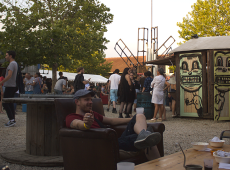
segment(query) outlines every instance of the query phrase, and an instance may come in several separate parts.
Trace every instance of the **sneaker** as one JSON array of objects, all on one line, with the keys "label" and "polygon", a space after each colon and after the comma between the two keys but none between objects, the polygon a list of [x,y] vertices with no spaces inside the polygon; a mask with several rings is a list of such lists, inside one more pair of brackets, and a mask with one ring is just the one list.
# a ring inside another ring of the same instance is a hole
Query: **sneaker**
[{"label": "sneaker", "polygon": [[117,113],[116,108],[113,108],[112,113]]},{"label": "sneaker", "polygon": [[138,149],[143,149],[157,145],[161,140],[161,134],[158,132],[154,132],[152,133],[148,131],[146,131],[143,129],[139,134],[135,142],[134,141],[134,146]]},{"label": "sneaker", "polygon": [[148,126],[146,130],[147,131],[151,132],[152,134],[154,132],[152,126]]},{"label": "sneaker", "polygon": [[10,127],[15,125],[16,123],[16,121],[10,121],[4,125],[6,126],[4,127]]},{"label": "sneaker", "polygon": [[107,108],[108,113],[109,112],[109,108]]}]

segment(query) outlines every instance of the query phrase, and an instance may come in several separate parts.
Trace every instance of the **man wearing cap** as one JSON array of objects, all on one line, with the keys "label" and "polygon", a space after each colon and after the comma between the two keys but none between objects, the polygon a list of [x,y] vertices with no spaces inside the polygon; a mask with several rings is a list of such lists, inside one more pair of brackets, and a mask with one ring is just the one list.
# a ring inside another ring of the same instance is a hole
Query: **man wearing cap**
[{"label": "man wearing cap", "polygon": [[86,90],[78,90],[74,95],[74,99],[76,106],[76,113],[69,114],[66,118],[66,127],[85,131],[91,128],[99,128],[103,127],[103,124],[111,125],[115,125],[128,124],[126,129],[118,140],[119,144],[119,148],[126,151],[138,151],[139,149],[143,149],[154,146],[153,149],[157,156],[160,156],[156,146],[161,140],[161,134],[157,132],[153,132],[152,128],[150,127],[147,128],[146,118],[145,118],[144,114],[137,114],[132,118],[110,118],[103,116],[96,112],[92,111],[92,96],[94,96],[94,92]]}]

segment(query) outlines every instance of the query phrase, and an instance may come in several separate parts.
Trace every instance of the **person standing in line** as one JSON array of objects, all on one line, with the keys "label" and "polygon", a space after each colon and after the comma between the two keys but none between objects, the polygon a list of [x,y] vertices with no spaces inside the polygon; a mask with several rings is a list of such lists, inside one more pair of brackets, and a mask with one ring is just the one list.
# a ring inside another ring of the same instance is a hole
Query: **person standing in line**
[{"label": "person standing in line", "polygon": [[134,101],[136,92],[133,84],[131,81],[130,75],[131,73],[131,69],[129,68],[125,68],[121,77],[119,88],[119,94],[121,103],[120,105],[119,114],[119,118],[123,118],[122,114],[124,107],[125,103],[126,104],[125,113],[126,114],[125,118],[130,118],[131,116],[132,105]]},{"label": "person standing in line", "polygon": [[[0,96],[0,113],[5,113],[3,112],[2,103],[2,99],[4,95],[4,88],[3,83],[1,87],[0,85],[0,91],[1,89]],[[0,82],[5,79],[6,70],[4,69],[2,72],[0,79]]]},{"label": "person standing in line", "polygon": [[[151,83],[151,87],[153,88],[154,87],[152,95],[152,103],[154,103],[155,107],[154,117],[150,120],[155,121],[156,121],[156,117],[159,109],[159,116],[158,121],[162,121],[163,108],[164,92],[170,85],[165,79],[164,75],[163,77],[164,72],[163,68],[159,68],[157,72],[157,76],[155,77]],[[165,88],[165,84],[167,85]]]},{"label": "person standing in line", "polygon": [[67,86],[67,77],[63,77],[63,78],[58,80],[55,85],[54,90],[55,94],[63,94],[63,91],[62,93],[63,89],[68,89],[66,88]]},{"label": "person standing in line", "polygon": [[[15,61],[16,53],[13,51],[7,51],[5,57],[6,61],[10,62],[6,70],[6,72],[5,79],[0,82],[0,86],[2,86],[4,83],[5,89],[4,98],[13,98],[15,93],[17,90],[16,78],[17,74],[18,66],[17,62]],[[16,123],[15,117],[14,104],[12,103],[3,103],[3,106],[6,111],[7,115],[9,119],[9,122],[5,124],[5,127],[10,127],[15,125]]]},{"label": "person standing in line", "polygon": [[151,77],[151,72],[149,71],[145,72],[144,74],[146,78],[144,82],[143,89],[142,87],[142,92],[149,92],[153,90],[150,85],[153,80]]},{"label": "person standing in line", "polygon": [[25,94],[33,94],[33,86],[32,86],[34,79],[34,77],[31,77],[30,73],[26,73],[25,76],[24,81],[23,81],[25,85]]},{"label": "person standing in line", "polygon": [[89,83],[90,79],[87,81],[88,80],[84,80],[84,75],[83,77],[84,72],[84,68],[83,67],[79,67],[77,70],[78,74],[75,76],[74,84],[74,88],[75,92],[81,89],[85,89],[85,85]]},{"label": "person standing in line", "polygon": [[[136,80],[131,78],[133,77],[130,75],[132,82],[133,82],[136,93],[136,96],[139,91],[140,93],[140,78],[139,75],[136,79]],[[137,97],[134,101],[134,112],[136,112],[137,104]]]},{"label": "person standing in line", "polygon": [[38,71],[37,74],[36,72],[34,76],[35,78],[32,84],[31,84],[33,87],[33,94],[41,94],[42,83],[42,79],[40,78],[40,74]]},{"label": "person standing in line", "polygon": [[110,98],[112,103],[113,101],[113,108],[112,113],[117,113],[116,107],[116,103],[118,98],[117,92],[118,94],[118,87],[121,77],[119,74],[119,69],[117,69],[113,72],[115,73],[113,74],[109,77],[110,93]]}]

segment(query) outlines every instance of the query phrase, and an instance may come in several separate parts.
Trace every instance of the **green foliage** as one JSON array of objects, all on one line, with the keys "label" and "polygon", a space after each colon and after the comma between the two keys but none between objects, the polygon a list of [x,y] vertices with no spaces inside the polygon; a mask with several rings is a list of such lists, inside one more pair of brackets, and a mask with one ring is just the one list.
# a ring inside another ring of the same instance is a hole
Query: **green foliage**
[{"label": "green foliage", "polygon": [[173,65],[169,67],[169,70],[176,71],[176,67],[177,66]]},{"label": "green foliage", "polygon": [[[23,62],[24,67],[25,65],[46,64],[50,67],[56,66],[63,67],[73,71],[73,64],[79,61],[82,61],[81,66],[88,67],[86,64],[90,63],[90,67],[95,68],[96,66],[97,73],[102,73],[110,68],[110,65],[101,65],[104,61],[104,51],[106,48],[105,44],[109,41],[104,36],[104,34],[107,30],[105,26],[113,21],[113,15],[109,13],[110,9],[103,4],[96,0],[28,0],[23,3],[15,2],[13,5],[11,0],[4,0],[0,5],[0,22],[4,25],[0,34],[0,51],[5,52],[9,50],[16,50],[16,61]],[[89,69],[91,74],[96,74],[93,69]]]},{"label": "green foliage", "polygon": [[110,71],[112,67],[112,63],[108,63],[108,61],[105,65],[106,60],[105,59],[104,60],[105,56],[104,54],[103,57],[100,57],[101,53],[100,55],[97,51],[91,58],[91,60],[86,59],[88,58],[84,58],[81,60],[72,60],[72,63],[68,66],[70,67],[66,68],[62,66],[58,68],[59,71],[63,71],[76,73],[78,67],[84,66],[85,73],[88,74],[96,74],[104,76],[107,76],[109,71]]},{"label": "green foliage", "polygon": [[184,39],[184,41],[177,44],[179,44],[179,45],[187,41],[192,38],[190,37],[195,34],[196,34],[200,37],[219,36],[226,36],[230,35],[230,0],[197,0],[197,2],[192,5],[192,11],[187,14],[186,17],[183,18],[183,22],[178,22],[177,25],[181,28],[178,32],[180,36],[179,37]]}]

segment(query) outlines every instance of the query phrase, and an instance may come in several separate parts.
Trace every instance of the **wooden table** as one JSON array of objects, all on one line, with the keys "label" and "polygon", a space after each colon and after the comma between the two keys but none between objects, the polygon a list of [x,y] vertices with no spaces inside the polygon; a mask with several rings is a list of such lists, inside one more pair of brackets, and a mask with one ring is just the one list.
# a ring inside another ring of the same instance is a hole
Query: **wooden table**
[{"label": "wooden table", "polygon": [[[152,169],[161,170],[185,170],[184,166],[183,168],[184,158],[183,154],[181,151],[174,154],[163,157],[135,166],[135,170],[154,170]],[[203,166],[203,170],[204,168],[204,162],[203,164],[204,159],[213,159],[213,170],[223,170],[218,168],[220,166],[219,165],[215,160],[215,156],[214,158],[211,154],[211,152],[207,152],[197,151],[191,148],[191,149],[184,150],[186,157],[186,165],[189,164],[194,164]],[[230,151],[230,145],[224,145],[224,147],[218,149],[224,149],[224,151]],[[210,147],[208,148],[212,148],[214,147]]]},{"label": "wooden table", "polygon": [[30,155],[41,156],[59,156],[61,155],[59,135],[59,131],[57,123],[55,107],[54,102],[54,98],[3,98],[3,102],[21,103],[25,103],[27,104],[26,125],[26,153]]}]

